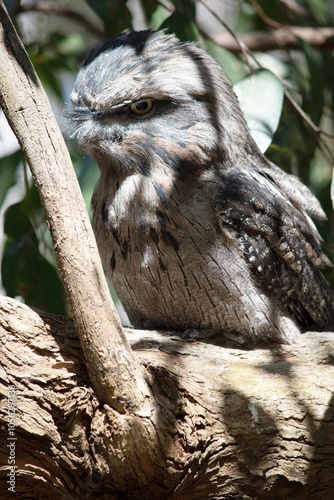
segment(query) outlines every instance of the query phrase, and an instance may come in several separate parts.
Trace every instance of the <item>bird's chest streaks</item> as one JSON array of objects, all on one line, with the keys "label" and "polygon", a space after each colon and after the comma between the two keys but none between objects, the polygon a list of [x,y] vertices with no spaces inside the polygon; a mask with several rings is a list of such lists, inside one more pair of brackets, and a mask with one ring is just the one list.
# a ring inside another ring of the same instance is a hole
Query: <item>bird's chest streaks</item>
[{"label": "bird's chest streaks", "polygon": [[[101,217],[107,229],[116,231],[121,235],[125,225],[130,224],[132,219],[136,219],[136,215],[140,212],[146,212],[149,208],[150,204],[154,204],[155,200],[153,200],[150,192],[143,176],[135,175],[126,177],[123,181],[117,180],[116,182],[105,185],[104,193],[101,209]],[[133,224],[135,225],[136,220],[133,220]]]},{"label": "bird's chest streaks", "polygon": [[[113,251],[114,257],[113,274],[120,272],[126,268],[130,271],[139,273],[144,269],[149,269],[153,275],[157,266],[164,271],[166,267],[162,260],[171,250],[179,256],[180,242],[185,237],[184,224],[186,215],[183,204],[180,200],[180,194],[174,184],[172,176],[166,178],[162,177],[158,180],[152,178],[148,179],[141,175],[132,175],[120,182],[115,182],[113,186],[107,183],[102,183],[98,186],[94,195],[93,207],[94,211],[94,228],[102,256],[101,246],[108,246],[109,252]],[[120,268],[116,264],[116,258],[121,255]],[[107,261],[103,264],[108,268]]]},{"label": "bird's chest streaks", "polygon": [[164,326],[174,328],[210,327],[216,324],[222,327],[233,313],[232,301],[245,293],[235,283],[249,284],[247,266],[235,256],[241,251],[233,239],[224,237],[219,229],[209,201],[197,187],[185,189],[166,180],[159,179],[159,188],[155,180],[134,176],[122,183],[112,192],[110,186],[100,185],[94,196],[94,228],[103,263],[132,322],[137,326]]},{"label": "bird's chest streaks", "polygon": [[97,203],[94,207],[94,224],[97,234],[103,239],[113,237],[116,249],[118,246],[125,261],[130,261],[135,253],[143,254],[147,246],[151,243],[157,243],[160,239],[165,240],[172,239],[166,230],[167,219],[166,208],[171,199],[170,193],[173,180],[164,181],[164,185],[142,175],[137,174],[126,177],[124,180],[111,183],[102,183],[96,190],[94,197]]}]

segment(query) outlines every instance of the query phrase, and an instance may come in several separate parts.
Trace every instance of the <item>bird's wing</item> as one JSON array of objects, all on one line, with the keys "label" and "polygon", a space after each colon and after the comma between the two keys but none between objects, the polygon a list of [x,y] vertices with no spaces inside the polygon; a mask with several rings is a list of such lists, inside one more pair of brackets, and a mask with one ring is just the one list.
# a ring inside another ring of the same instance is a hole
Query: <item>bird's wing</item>
[{"label": "bird's wing", "polygon": [[233,229],[253,273],[266,289],[287,307],[300,324],[305,326],[315,324],[322,328],[334,321],[334,314],[330,289],[319,269],[331,265],[321,248],[321,239],[311,219],[292,204],[267,174],[244,167],[234,167],[219,172],[215,190],[215,209],[223,231],[226,226]]}]

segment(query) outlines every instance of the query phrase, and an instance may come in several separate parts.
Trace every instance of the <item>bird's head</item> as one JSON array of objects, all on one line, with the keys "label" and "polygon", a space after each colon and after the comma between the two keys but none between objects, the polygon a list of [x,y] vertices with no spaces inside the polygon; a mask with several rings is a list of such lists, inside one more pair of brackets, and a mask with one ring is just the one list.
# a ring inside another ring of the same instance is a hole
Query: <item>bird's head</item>
[{"label": "bird's head", "polygon": [[234,163],[236,154],[244,155],[254,150],[254,144],[250,136],[235,95],[225,75],[213,58],[194,44],[180,42],[175,36],[148,30],[136,32],[126,30],[93,50],[82,63],[71,97],[72,106],[69,112],[73,133],[82,148],[96,160],[102,170],[114,168],[130,172],[138,170],[147,173],[152,163],[152,156],[158,155],[163,162],[175,169],[204,168],[216,160]]}]

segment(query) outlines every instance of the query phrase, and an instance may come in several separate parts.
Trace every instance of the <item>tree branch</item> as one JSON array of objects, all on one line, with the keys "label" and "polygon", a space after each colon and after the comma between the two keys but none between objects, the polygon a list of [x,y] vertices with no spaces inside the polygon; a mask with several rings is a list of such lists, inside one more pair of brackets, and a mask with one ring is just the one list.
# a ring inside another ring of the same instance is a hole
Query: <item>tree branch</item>
[{"label": "tree branch", "polygon": [[80,339],[90,377],[95,391],[101,402],[106,402],[121,412],[137,412],[149,413],[150,392],[142,371],[127,342],[110,296],[87,212],[66,146],[47,98],[24,48],[20,41],[1,0],[0,5],[0,103],[9,122],[18,140],[29,165],[39,193],[49,227],[57,259],[58,265],[72,310],[74,320]]},{"label": "tree branch", "polygon": [[19,13],[30,12],[39,12],[47,14],[52,14],[72,19],[76,21],[85,26],[88,30],[102,38],[106,35],[102,26],[95,23],[89,19],[78,12],[71,9],[65,7],[57,3],[45,2],[37,2],[23,5],[20,5],[19,9]]},{"label": "tree branch", "polygon": [[[234,32],[225,22],[204,0],[199,0],[205,7],[221,24],[225,28],[225,32],[230,38],[237,47],[238,45],[238,50],[235,52],[242,52],[243,55],[248,66],[250,71],[252,71],[252,67],[250,62],[248,56],[246,48],[244,44],[241,40],[239,36],[237,36]],[[215,41],[213,37],[208,35],[202,30],[200,30],[201,34],[207,38],[211,39]]]},{"label": "tree branch", "polygon": [[[141,363],[145,367],[157,404],[151,418],[144,419],[134,415],[121,415],[106,405],[101,406],[95,394],[82,361],[82,351],[71,319],[35,311],[12,299],[0,297],[0,498],[9,499],[13,496],[7,491],[11,436],[16,438],[16,494],[12,498],[44,500],[70,500],[85,498],[149,500],[258,499],[331,499],[334,486],[334,400],[333,396],[334,366],[333,333],[307,332],[297,344],[254,349],[239,348],[211,343],[182,341],[179,337],[152,331],[127,330],[128,338]],[[8,433],[13,427],[8,428],[9,396],[16,409],[15,437]]]},{"label": "tree branch", "polygon": [[255,32],[248,34],[244,34],[238,35],[239,44],[227,31],[221,31],[211,34],[212,40],[219,45],[234,53],[240,52],[240,42],[246,45],[251,52],[264,52],[272,50],[281,49],[287,50],[292,49],[299,49],[301,40],[320,50],[332,50],[334,47],[334,28],[284,27],[268,32]]},{"label": "tree branch", "polygon": [[266,14],[262,8],[256,0],[248,0],[249,2],[254,8],[258,15],[267,25],[272,27],[277,28],[281,27],[282,25],[269,17]]}]

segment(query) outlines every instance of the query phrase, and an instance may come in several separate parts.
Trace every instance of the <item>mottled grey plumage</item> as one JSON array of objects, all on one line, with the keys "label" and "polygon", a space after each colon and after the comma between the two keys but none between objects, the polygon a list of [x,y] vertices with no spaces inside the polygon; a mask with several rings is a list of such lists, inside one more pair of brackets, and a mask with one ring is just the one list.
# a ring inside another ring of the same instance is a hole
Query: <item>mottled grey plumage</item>
[{"label": "mottled grey plumage", "polygon": [[82,148],[98,162],[102,174],[93,194],[94,229],[103,263],[134,326],[186,330],[204,330],[208,332],[233,332],[261,342],[290,342],[298,336],[300,327],[326,327],[334,321],[331,292],[319,269],[330,264],[321,249],[320,237],[310,217],[324,219],[324,214],[317,200],[298,179],[283,172],[262,155],[251,137],[233,90],[218,64],[195,44],[181,43],[173,36],[148,31],[135,32],[126,31],[94,50],[86,59],[80,71],[71,97],[73,132]]}]

